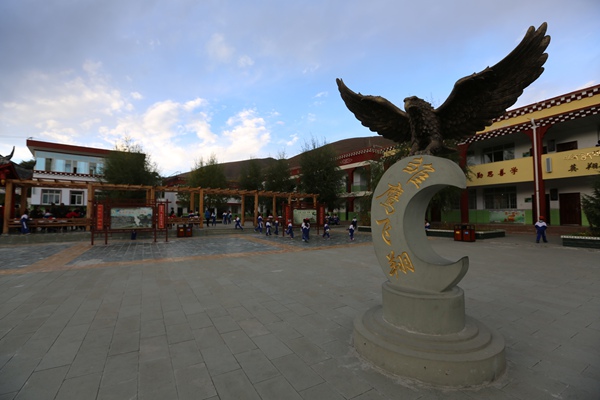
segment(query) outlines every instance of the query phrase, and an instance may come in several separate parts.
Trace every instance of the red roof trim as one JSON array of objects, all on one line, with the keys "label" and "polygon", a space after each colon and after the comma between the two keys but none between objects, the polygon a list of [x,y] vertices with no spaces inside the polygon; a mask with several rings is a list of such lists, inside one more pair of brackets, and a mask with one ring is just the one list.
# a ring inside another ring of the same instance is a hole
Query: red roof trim
[{"label": "red roof trim", "polygon": [[49,151],[55,151],[64,153],[75,154],[83,154],[99,156],[107,156],[112,150],[94,148],[86,147],[47,142],[39,141],[28,139],[26,143],[30,151],[34,154],[34,150]]}]

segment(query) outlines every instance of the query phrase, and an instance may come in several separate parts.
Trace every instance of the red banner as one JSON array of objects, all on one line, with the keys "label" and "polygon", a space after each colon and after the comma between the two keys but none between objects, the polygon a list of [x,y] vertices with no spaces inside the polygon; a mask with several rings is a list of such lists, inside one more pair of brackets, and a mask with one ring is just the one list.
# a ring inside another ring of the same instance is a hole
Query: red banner
[{"label": "red banner", "polygon": [[103,204],[97,204],[96,213],[96,230],[100,230],[99,231],[103,230],[104,224],[104,209]]},{"label": "red banner", "polygon": [[166,216],[165,208],[165,204],[159,204],[158,207],[158,229],[165,229],[165,214]]}]

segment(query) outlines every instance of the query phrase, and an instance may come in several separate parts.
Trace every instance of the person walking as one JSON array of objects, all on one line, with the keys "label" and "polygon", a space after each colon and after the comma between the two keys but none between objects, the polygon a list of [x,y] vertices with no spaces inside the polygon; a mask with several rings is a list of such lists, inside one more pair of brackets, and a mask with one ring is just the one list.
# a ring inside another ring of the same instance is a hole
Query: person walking
[{"label": "person walking", "polygon": [[204,214],[206,221],[206,227],[209,227],[210,222],[211,214],[208,208],[207,207]]},{"label": "person walking", "polygon": [[348,226],[349,236],[349,237],[352,242],[354,240],[354,236],[355,226],[352,224],[350,224],[349,228]]},{"label": "person walking", "polygon": [[243,229],[243,227],[241,225],[241,220],[238,215],[237,217],[236,215],[235,222],[235,228],[233,229],[238,229],[238,226],[242,231]]},{"label": "person walking", "polygon": [[324,232],[322,236],[324,238],[330,239],[330,228],[328,222],[325,222],[324,226],[323,227]]},{"label": "person walking", "polygon": [[256,232],[258,232],[262,234],[263,228],[263,218],[261,214],[258,214],[257,220],[257,224],[254,230]]},{"label": "person walking", "polygon": [[29,235],[30,233],[28,225],[29,218],[27,209],[26,209],[20,219],[21,229],[21,233],[24,235]]},{"label": "person walking", "polygon": [[547,243],[546,233],[547,227],[544,216],[539,216],[538,220],[535,224],[536,232],[536,243],[539,243],[540,239],[541,238],[542,238],[544,243]]},{"label": "person walking", "polygon": [[309,240],[309,233],[310,225],[308,219],[304,219],[301,225],[302,237],[302,241],[308,242]]},{"label": "person walking", "polygon": [[277,237],[279,233],[279,223],[280,225],[279,218],[281,217],[279,217],[275,219],[274,224],[274,233]]},{"label": "person walking", "polygon": [[293,229],[293,225],[291,220],[288,220],[288,223],[286,233],[287,234],[289,235],[290,239],[293,239],[294,237]]}]

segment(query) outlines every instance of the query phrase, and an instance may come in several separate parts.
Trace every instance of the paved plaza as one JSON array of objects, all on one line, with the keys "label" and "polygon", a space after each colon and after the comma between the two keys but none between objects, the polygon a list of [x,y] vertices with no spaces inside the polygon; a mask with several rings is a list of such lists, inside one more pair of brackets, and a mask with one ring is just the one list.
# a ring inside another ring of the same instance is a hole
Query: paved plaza
[{"label": "paved plaza", "polygon": [[254,234],[250,228],[241,233],[219,226],[222,234],[152,240],[100,240],[93,247],[86,233],[67,233],[0,236],[0,399],[223,399],[305,399],[309,400],[440,399],[600,399],[600,250],[562,247],[558,236],[549,235],[549,244],[535,244],[533,233],[467,243],[445,238],[428,238],[437,253],[454,261],[468,254],[471,268],[459,286],[465,290],[466,313],[501,333],[506,343],[507,371],[490,385],[465,389],[438,388],[381,372],[359,357],[352,346],[353,319],[381,302],[381,285],[386,279],[376,261],[370,234],[359,232],[351,243],[343,227],[333,228],[330,241],[313,233],[310,241]]}]

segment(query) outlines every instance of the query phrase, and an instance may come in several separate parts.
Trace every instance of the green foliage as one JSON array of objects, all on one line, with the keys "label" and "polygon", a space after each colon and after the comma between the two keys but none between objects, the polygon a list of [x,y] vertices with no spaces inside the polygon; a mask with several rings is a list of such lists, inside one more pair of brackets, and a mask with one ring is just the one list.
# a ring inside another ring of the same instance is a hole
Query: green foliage
[{"label": "green foliage", "polygon": [[28,170],[33,170],[35,166],[36,162],[35,158],[30,160],[26,161],[25,160],[21,161],[18,165]]},{"label": "green foliage", "polygon": [[336,154],[331,147],[327,146],[325,142],[321,144],[313,138],[311,143],[305,143],[300,161],[301,172],[300,185],[300,190],[306,193],[313,193],[318,194],[318,201],[327,205],[329,210],[338,209],[341,202],[340,195],[344,190],[343,183],[344,174],[337,165],[335,158]]},{"label": "green foliage", "polygon": [[[240,189],[247,190],[257,190],[261,191],[264,190],[263,182],[264,178],[263,172],[260,163],[255,159],[250,159],[246,168],[242,170],[239,179],[239,183]],[[254,197],[247,195],[245,203],[246,212],[252,213],[254,209]]]},{"label": "green foliage", "polygon": [[[115,151],[111,151],[105,160],[105,164],[103,172],[103,181],[112,184],[121,184],[155,186],[161,183],[161,179],[156,167],[143,152],[141,146],[132,143],[130,138],[126,137],[122,143],[118,143],[115,147]],[[146,191],[119,191],[121,190],[104,193],[106,197],[125,199],[144,199],[146,195]]]},{"label": "green foliage", "polygon": [[290,179],[289,164],[285,157],[284,153],[278,155],[278,159],[272,163],[267,169],[265,173],[265,190],[276,192],[293,192],[295,188],[294,180]]},{"label": "green foliage", "polygon": [[[217,189],[227,189],[228,187],[226,178],[223,166],[219,164],[215,154],[212,154],[206,163],[202,158],[196,161],[194,169],[190,173],[190,177],[188,181],[190,187],[197,187]],[[205,195],[204,202],[204,206],[211,209],[214,208],[223,209],[226,204],[227,198],[226,196],[218,195]],[[195,209],[195,205],[189,208]],[[203,210],[198,211],[203,212]]]},{"label": "green foliage", "polygon": [[595,178],[592,186],[593,190],[591,195],[582,195],[582,199],[581,201],[583,210],[590,224],[590,229],[594,235],[600,235],[600,175]]}]

